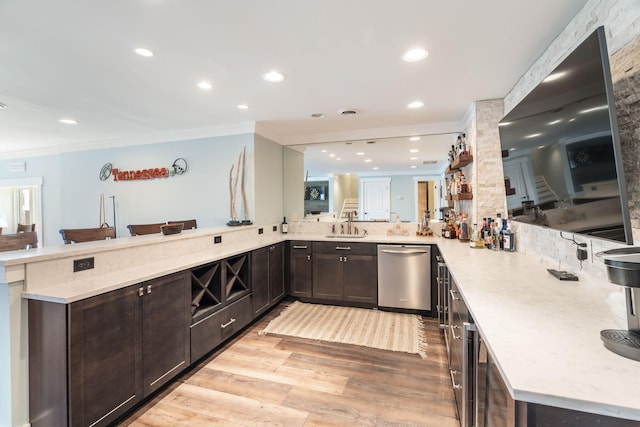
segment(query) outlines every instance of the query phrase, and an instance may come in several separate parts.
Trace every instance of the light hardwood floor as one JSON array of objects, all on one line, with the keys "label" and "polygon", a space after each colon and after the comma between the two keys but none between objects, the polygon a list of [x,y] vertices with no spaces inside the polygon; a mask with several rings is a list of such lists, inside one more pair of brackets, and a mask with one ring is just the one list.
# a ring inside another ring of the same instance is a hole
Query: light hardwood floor
[{"label": "light hardwood floor", "polygon": [[427,357],[341,344],[286,337],[264,336],[257,333],[283,309],[283,303],[222,348],[206,358],[120,424],[124,426],[342,426],[422,426],[459,427],[446,361],[446,350],[435,319],[426,319]]}]

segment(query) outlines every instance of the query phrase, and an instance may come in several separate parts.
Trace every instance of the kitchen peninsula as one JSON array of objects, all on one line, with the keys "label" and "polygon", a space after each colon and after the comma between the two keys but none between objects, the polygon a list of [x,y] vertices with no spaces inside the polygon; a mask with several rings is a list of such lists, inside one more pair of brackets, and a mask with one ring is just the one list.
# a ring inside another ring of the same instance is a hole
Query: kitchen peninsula
[{"label": "kitchen peninsula", "polygon": [[[523,254],[471,249],[457,241],[434,237],[390,236],[373,234],[356,240],[369,243],[426,244],[437,246],[459,287],[463,298],[514,400],[640,421],[640,402],[637,398],[637,380],[640,376],[640,363],[610,353],[600,344],[599,330],[615,327],[615,316],[607,304],[607,298],[618,289],[603,281],[581,276],[579,282],[559,282],[545,271],[550,267]],[[161,277],[288,240],[333,241],[351,241],[348,237],[337,239],[318,234],[298,234],[282,235],[266,226],[260,235],[256,226],[238,229],[218,228],[191,230],[175,236],[150,235],[59,247],[48,247],[0,255],[1,281],[11,296],[10,324],[11,341],[1,344],[10,350],[10,361],[3,361],[3,370],[11,366],[11,389],[3,390],[3,400],[11,402],[12,425],[25,425],[28,421],[28,359],[26,347],[28,332],[26,301],[41,301],[65,305],[156,278]],[[94,270],[73,272],[73,260],[94,257]],[[214,244],[215,236],[222,236],[221,244]]]}]

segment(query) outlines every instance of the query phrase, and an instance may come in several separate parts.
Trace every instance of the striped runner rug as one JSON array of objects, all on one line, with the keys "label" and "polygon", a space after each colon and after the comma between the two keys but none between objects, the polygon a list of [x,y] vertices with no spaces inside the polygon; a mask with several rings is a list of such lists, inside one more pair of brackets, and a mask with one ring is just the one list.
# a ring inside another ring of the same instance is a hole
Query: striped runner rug
[{"label": "striped runner rug", "polygon": [[332,342],[344,343],[393,351],[418,354],[425,358],[426,343],[422,331],[423,324],[419,315],[389,312],[377,310],[306,303],[295,301],[283,310],[279,316],[272,320],[260,334],[269,334],[290,336]]}]

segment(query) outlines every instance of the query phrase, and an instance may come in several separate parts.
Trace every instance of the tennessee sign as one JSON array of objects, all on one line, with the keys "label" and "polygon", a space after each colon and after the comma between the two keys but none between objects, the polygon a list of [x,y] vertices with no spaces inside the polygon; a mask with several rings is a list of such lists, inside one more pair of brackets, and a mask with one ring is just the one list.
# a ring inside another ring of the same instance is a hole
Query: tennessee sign
[{"label": "tennessee sign", "polygon": [[183,175],[187,170],[187,163],[182,157],[175,160],[170,168],[165,167],[141,169],[137,170],[122,170],[118,168],[114,168],[111,163],[107,163],[101,168],[99,176],[101,181],[105,181],[112,175],[114,181],[133,181],[166,178],[177,175]]}]

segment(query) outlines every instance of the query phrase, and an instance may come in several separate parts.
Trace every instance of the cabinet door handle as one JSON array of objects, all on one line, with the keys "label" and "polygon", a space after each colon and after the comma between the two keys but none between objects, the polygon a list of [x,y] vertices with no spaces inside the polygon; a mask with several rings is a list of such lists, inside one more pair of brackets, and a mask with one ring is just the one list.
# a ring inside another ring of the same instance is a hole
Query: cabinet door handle
[{"label": "cabinet door handle", "polygon": [[311,261],[311,255],[307,255],[307,260],[310,261]]},{"label": "cabinet door handle", "polygon": [[347,256],[343,257],[343,262],[345,262],[346,264],[347,260],[347,257],[345,257]]},{"label": "cabinet door handle", "polygon": [[147,288],[147,294],[150,294],[152,290],[152,285],[148,285]]},{"label": "cabinet door handle", "polygon": [[234,323],[236,320],[235,318],[231,318],[230,321],[224,324],[221,324],[221,328],[224,329]]},{"label": "cabinet door handle", "polygon": [[273,247],[272,245],[269,249],[270,252],[273,252],[275,249],[274,245]]},{"label": "cabinet door handle", "polygon": [[336,246],[336,250],[349,250],[350,252],[351,248],[350,246],[345,247],[341,246]]},{"label": "cabinet door handle", "polygon": [[145,295],[144,294],[144,288],[142,287],[140,287],[138,291],[138,295],[141,296]]},{"label": "cabinet door handle", "polygon": [[343,262],[343,258],[341,255],[339,258],[339,262]]},{"label": "cabinet door handle", "polygon": [[456,297],[456,295],[458,292],[452,289],[449,290],[451,296],[453,300],[458,301],[462,299],[461,297]]},{"label": "cabinet door handle", "polygon": [[294,244],[293,249],[308,249],[308,246],[306,245],[295,245]]}]

